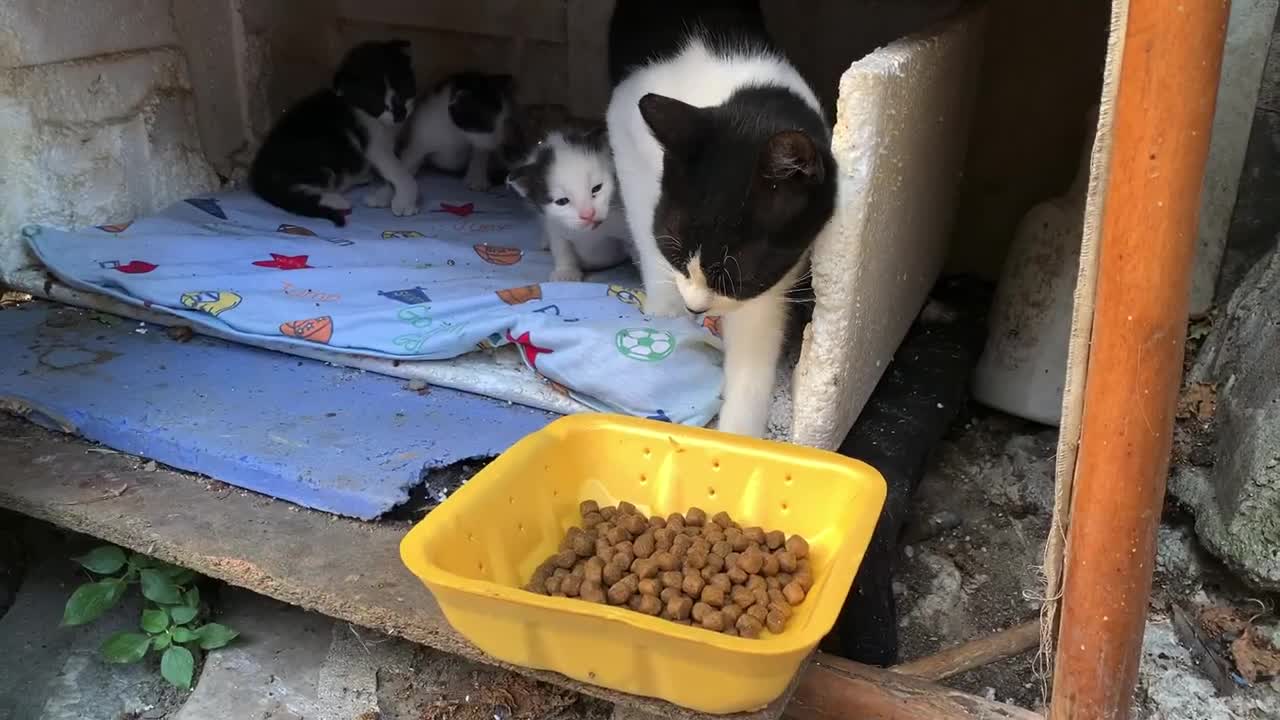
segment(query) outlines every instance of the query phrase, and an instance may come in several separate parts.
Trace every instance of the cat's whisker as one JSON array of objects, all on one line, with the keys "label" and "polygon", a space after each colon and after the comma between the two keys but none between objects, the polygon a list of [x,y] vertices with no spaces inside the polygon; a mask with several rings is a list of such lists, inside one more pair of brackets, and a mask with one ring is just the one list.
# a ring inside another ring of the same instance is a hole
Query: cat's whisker
[{"label": "cat's whisker", "polygon": [[732,260],[735,268],[736,268],[738,277],[737,283],[741,285],[742,276],[741,269],[739,264],[736,258],[732,255],[728,255],[726,251],[726,260]]}]

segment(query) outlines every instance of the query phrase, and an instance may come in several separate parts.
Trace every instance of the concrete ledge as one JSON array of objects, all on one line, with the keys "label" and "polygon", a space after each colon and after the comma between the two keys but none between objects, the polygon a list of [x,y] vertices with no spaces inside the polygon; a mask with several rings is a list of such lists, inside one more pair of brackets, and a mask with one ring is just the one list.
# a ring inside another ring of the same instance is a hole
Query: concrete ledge
[{"label": "concrete ledge", "polygon": [[[0,490],[0,506],[189,567],[204,574],[289,603],[477,661],[493,665],[662,718],[701,720],[708,717],[660,701],[630,696],[576,683],[558,675],[505,665],[486,656],[451,630],[430,593],[399,563],[398,544],[408,523],[363,523],[305,510],[211,480],[164,470],[145,472],[132,456],[89,452],[91,444],[48,432],[6,415],[0,415]],[[734,720],[776,720],[790,697],[788,693],[761,712],[722,716]]]}]

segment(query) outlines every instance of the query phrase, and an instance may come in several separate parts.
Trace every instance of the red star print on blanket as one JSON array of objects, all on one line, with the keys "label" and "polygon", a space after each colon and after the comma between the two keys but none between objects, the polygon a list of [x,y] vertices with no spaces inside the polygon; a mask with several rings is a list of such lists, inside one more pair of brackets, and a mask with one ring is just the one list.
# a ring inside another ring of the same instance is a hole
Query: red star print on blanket
[{"label": "red star print on blanket", "polygon": [[261,267],[276,268],[282,270],[290,270],[312,268],[307,263],[309,255],[290,256],[270,253],[272,260],[267,260],[253,261],[253,265]]},{"label": "red star print on blanket", "polygon": [[455,215],[459,217],[467,217],[475,212],[474,203],[469,202],[464,204],[457,205],[445,202],[440,202],[440,211]]},{"label": "red star print on blanket", "polygon": [[552,349],[539,347],[534,344],[531,339],[528,331],[524,332],[518,337],[513,337],[509,331],[506,331],[506,336],[509,341],[519,346],[524,358],[531,368],[537,370],[536,359],[539,354],[550,354],[554,352]]}]

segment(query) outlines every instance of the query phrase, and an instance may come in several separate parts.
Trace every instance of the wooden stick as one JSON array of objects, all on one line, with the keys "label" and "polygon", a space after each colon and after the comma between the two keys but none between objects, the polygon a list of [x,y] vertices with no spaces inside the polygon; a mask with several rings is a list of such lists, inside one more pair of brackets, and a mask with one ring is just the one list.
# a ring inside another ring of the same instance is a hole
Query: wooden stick
[{"label": "wooden stick", "polygon": [[1014,706],[989,700],[896,672],[866,666],[820,652],[803,674],[796,692],[782,716],[788,720],[1045,720],[1040,714]]},{"label": "wooden stick", "polygon": [[1038,646],[1040,641],[1040,623],[1038,619],[952,647],[929,656],[895,666],[892,671],[936,682],[970,670],[1021,654]]},{"label": "wooden stick", "polygon": [[1196,240],[1198,207],[1214,109],[1228,8],[1228,0],[1129,0],[1113,121],[1113,143],[1103,198],[1097,294],[1071,514],[1050,719],[1055,720],[1125,720],[1132,702],[1152,576],[1155,537],[1162,506],[1186,330],[1190,271]]}]

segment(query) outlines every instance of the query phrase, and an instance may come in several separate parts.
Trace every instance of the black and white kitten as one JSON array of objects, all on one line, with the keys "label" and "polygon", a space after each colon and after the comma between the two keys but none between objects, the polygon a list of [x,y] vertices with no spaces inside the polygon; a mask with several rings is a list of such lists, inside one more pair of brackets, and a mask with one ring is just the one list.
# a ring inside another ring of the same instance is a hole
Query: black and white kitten
[{"label": "black and white kitten", "polygon": [[610,68],[616,82],[606,117],[619,182],[647,294],[646,310],[659,315],[708,312],[721,315],[725,354],[725,381],[719,429],[755,437],[765,433],[776,368],[786,325],[786,294],[803,272],[814,239],[834,213],[838,169],[829,148],[830,131],[814,91],[769,40],[757,0],[617,0],[610,28]]},{"label": "black and white kitten", "polygon": [[512,169],[507,181],[541,216],[544,228],[544,246],[551,250],[554,262],[552,281],[574,282],[582,280],[585,271],[603,270],[617,265],[628,259],[629,247],[625,214],[616,201],[613,163],[604,127],[584,129],[566,127],[550,131],[533,149],[522,163]]},{"label": "black and white kitten", "polygon": [[[514,105],[514,79],[511,75],[464,72],[448,77],[419,103],[405,130],[399,157],[410,173],[415,175],[425,163],[447,172],[458,172],[466,169],[464,183],[472,190],[483,191],[491,188],[490,164],[503,144]],[[389,188],[379,188],[366,197],[366,205],[383,208],[391,201]]]},{"label": "black and white kitten", "polygon": [[415,180],[396,157],[395,143],[400,127],[413,110],[416,86],[406,40],[361,43],[347,53],[335,74],[332,87],[310,95],[292,106],[271,129],[253,161],[249,179],[251,189],[269,203],[298,215],[326,218],[341,228],[352,206],[341,194],[353,186],[370,180],[373,172],[391,185],[388,202],[397,216],[417,213],[418,188]]}]

